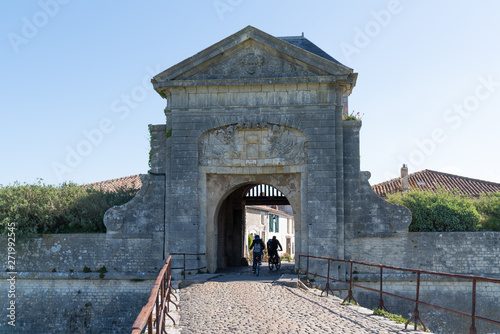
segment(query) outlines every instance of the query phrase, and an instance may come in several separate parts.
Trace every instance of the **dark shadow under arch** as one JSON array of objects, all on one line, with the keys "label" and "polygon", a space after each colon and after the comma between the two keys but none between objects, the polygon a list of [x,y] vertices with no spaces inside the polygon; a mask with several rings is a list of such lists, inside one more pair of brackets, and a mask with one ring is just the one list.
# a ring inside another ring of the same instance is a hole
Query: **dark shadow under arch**
[{"label": "dark shadow under arch", "polygon": [[[247,238],[245,231],[246,222],[245,197],[250,190],[255,187],[263,184],[255,183],[250,183],[241,185],[230,193],[222,201],[216,213],[217,245],[217,268],[237,267],[246,265],[245,256],[245,238]],[[264,200],[263,205],[273,203]],[[276,190],[279,191],[271,185],[266,185]],[[287,204],[286,196],[283,196]],[[252,204],[259,204],[257,201]]]}]

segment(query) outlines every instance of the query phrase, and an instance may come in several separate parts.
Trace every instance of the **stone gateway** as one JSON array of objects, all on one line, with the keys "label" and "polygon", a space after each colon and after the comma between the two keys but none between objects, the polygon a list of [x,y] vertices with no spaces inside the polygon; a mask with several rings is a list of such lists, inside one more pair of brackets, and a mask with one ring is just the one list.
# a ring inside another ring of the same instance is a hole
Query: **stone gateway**
[{"label": "stone gateway", "polygon": [[[379,263],[402,267],[499,277],[500,232],[436,232],[408,233],[411,215],[408,209],[388,203],[376,195],[368,183],[369,173],[360,171],[359,137],[361,121],[344,121],[341,117],[347,105],[347,98],[355,85],[357,74],[327,54],[303,36],[276,38],[252,27],[247,27],[157,75],[152,80],[155,89],[167,101],[165,124],[151,126],[150,174],[142,175],[142,188],[132,200],[123,206],[110,208],[104,216],[107,233],[48,234],[21,245],[16,250],[16,328],[0,322],[0,333],[129,333],[133,322],[147,301],[157,275],[169,254],[180,252],[206,254],[193,258],[189,268],[206,267],[211,273],[220,268],[241,265],[245,252],[245,201],[250,203],[249,190],[260,184],[280,192],[280,200],[292,205],[294,217],[295,253]],[[421,299],[469,313],[470,285],[451,279],[423,278],[420,291]],[[447,333],[463,333],[470,325],[469,319],[422,307],[422,317],[427,325]],[[500,319],[498,286],[477,283],[477,314],[492,319]],[[384,291],[410,298],[415,296],[414,282],[402,280],[396,273],[384,276]],[[413,306],[405,301],[387,298],[385,306],[392,312],[410,317]],[[361,284],[377,289],[378,284],[369,269],[354,268]],[[355,290],[355,297],[364,307],[377,308],[378,296]],[[335,265],[329,274],[345,280],[346,268]],[[311,260],[310,270],[323,276],[327,269]],[[492,332],[499,329],[483,322],[478,325],[478,332]],[[0,273],[8,292],[9,272]],[[9,304],[7,294],[1,294],[0,305]],[[0,241],[0,247],[7,249],[8,239],[4,236]],[[179,279],[180,269],[173,275]]]},{"label": "stone gateway", "polygon": [[359,132],[362,121],[342,121],[343,106],[356,83],[357,74],[327,54],[303,36],[276,38],[250,26],[155,76],[152,80],[155,90],[167,100],[166,124],[151,126],[151,171],[144,179],[144,185],[139,195],[125,206],[108,211],[105,218],[108,238],[149,238],[164,245],[164,253],[159,258],[174,252],[206,253],[199,261],[211,272],[222,267],[239,265],[244,254],[244,206],[243,197],[250,188],[258,184],[270,185],[285,195],[293,209],[295,220],[295,249],[297,253],[345,258],[350,256],[348,245],[351,239],[362,237],[390,237],[407,230],[411,217],[407,209],[386,203],[373,193],[368,183],[369,173],[359,171]]}]

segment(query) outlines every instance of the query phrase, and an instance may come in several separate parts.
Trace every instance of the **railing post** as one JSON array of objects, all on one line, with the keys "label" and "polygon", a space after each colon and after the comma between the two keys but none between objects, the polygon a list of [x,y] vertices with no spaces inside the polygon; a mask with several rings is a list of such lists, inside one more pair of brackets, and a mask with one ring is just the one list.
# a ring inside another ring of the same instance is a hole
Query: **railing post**
[{"label": "railing post", "polygon": [[149,315],[148,322],[148,333],[152,334],[153,332],[153,328],[152,313]]},{"label": "railing post", "polygon": [[472,311],[471,318],[472,321],[470,329],[470,334],[477,334],[477,330],[475,324],[475,320],[476,302],[476,279],[473,279],[472,299]]},{"label": "railing post", "polygon": [[422,320],[420,319],[419,314],[418,306],[419,302],[419,298],[420,280],[420,272],[417,272],[417,283],[416,292],[415,307],[413,311],[412,317],[409,319],[405,325],[405,330],[409,324],[413,319],[414,323],[414,330],[417,330],[418,322],[419,321],[422,325],[424,329],[424,331],[426,331],[426,327]]},{"label": "railing post", "polygon": [[353,262],[352,260],[349,260],[350,264],[350,272],[349,285],[349,289],[347,297],[344,299],[342,303],[343,303],[348,299],[349,299],[349,303],[352,299],[357,305],[357,302],[353,296],[352,291],[352,284]]},{"label": "railing post", "polygon": [[[156,316],[155,325],[156,329],[156,333],[159,333],[159,321],[160,317],[161,305],[158,301],[158,298],[161,298],[161,291],[157,296],[155,302],[156,306],[155,308]],[[161,289],[161,284],[159,288]]]},{"label": "railing post", "polygon": [[329,291],[334,295],[333,291],[331,289],[329,284],[330,280],[330,257],[328,260],[328,265],[327,280],[325,288],[322,292],[321,295],[321,297],[326,290],[326,294],[328,297],[328,291]]},{"label": "railing post", "polygon": [[384,304],[383,297],[383,267],[380,267],[380,289],[379,298],[378,309],[388,311]]},{"label": "railing post", "polygon": [[308,255],[307,258],[306,273],[306,282],[307,284],[311,283],[309,281],[308,274],[309,276],[309,259],[310,259]]},{"label": "railing post", "polygon": [[417,328],[417,322],[416,320],[419,319],[418,303],[419,299],[420,280],[420,272],[418,272],[417,275],[417,285],[416,298],[415,311],[416,317],[414,327],[414,330],[418,329]]},{"label": "railing post", "polygon": [[162,279],[162,294],[161,292],[162,298],[162,312],[161,316],[162,318],[161,327],[161,331],[158,333],[162,333],[165,332],[165,326],[166,318],[163,316],[168,313],[169,309],[168,308],[169,303],[168,300],[168,292],[166,288],[167,275],[167,271],[166,270]]},{"label": "railing post", "polygon": [[298,271],[297,269],[298,281],[300,281],[301,266],[301,262],[302,254],[299,254]]}]

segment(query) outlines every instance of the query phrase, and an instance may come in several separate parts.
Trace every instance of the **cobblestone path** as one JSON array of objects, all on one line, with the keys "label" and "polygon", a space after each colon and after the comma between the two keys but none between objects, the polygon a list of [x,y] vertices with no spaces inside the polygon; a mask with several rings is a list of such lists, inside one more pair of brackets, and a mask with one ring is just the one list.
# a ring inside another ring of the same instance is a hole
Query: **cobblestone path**
[{"label": "cobblestone path", "polygon": [[325,298],[298,288],[289,287],[273,283],[271,279],[277,273],[267,273],[269,269],[263,267],[263,277],[258,281],[255,277],[245,273],[233,276],[224,276],[217,281],[210,281],[180,289],[180,324],[179,328],[183,334],[192,333],[334,333],[409,333],[401,327],[386,323],[360,311],[358,307],[340,305],[341,300],[335,297]]}]

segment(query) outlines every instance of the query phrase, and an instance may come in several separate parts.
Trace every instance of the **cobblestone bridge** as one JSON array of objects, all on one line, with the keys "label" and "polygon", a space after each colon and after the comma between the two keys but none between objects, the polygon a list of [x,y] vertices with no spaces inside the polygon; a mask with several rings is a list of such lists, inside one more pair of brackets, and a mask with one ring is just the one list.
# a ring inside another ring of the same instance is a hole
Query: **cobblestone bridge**
[{"label": "cobblestone bridge", "polygon": [[341,299],[334,297],[321,297],[317,291],[309,291],[286,285],[287,280],[279,279],[281,275],[292,274],[293,265],[285,263],[279,271],[271,271],[263,264],[260,277],[253,276],[249,267],[223,271],[220,276],[206,281],[193,279],[193,284],[178,290],[180,312],[174,312],[174,316],[179,323],[177,328],[170,328],[169,333],[196,334],[205,333],[319,333],[423,333],[404,329],[404,325],[398,325],[386,319],[372,315],[372,311],[361,307],[341,305]]}]

